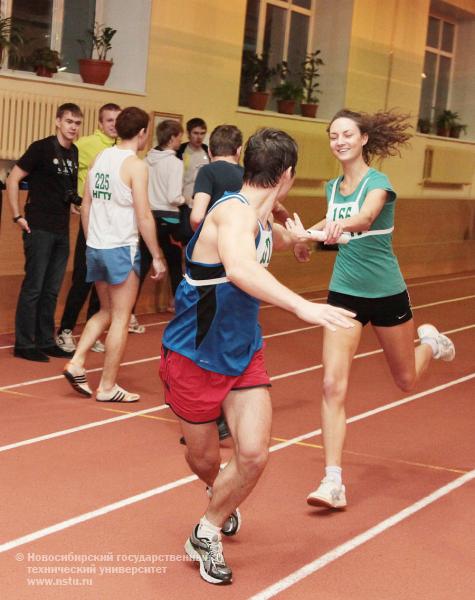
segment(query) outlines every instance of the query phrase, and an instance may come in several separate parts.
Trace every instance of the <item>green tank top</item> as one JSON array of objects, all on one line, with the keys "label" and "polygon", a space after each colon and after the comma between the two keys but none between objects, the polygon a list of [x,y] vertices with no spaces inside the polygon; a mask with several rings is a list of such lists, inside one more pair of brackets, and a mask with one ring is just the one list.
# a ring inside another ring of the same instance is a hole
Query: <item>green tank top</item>
[{"label": "green tank top", "polygon": [[392,232],[394,228],[394,216],[396,195],[386,175],[374,169],[370,168],[353,193],[347,196],[342,195],[339,189],[342,176],[328,182],[326,189],[328,206],[326,220],[335,220],[352,217],[359,213],[366,197],[367,193],[375,189],[387,190],[387,199],[385,205],[368,232],[352,233],[350,242],[339,247],[329,287],[331,291],[367,298],[379,298],[393,295],[403,292],[406,288],[397,260],[392,248]]}]

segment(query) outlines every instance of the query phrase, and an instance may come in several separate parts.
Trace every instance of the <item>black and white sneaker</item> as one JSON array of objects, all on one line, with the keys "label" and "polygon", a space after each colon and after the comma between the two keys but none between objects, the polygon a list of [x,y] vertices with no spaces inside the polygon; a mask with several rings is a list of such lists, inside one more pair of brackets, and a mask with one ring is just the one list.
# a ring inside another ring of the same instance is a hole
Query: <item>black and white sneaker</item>
[{"label": "black and white sneaker", "polygon": [[237,534],[241,526],[242,520],[241,514],[239,508],[236,508],[225,521],[221,530],[224,535],[229,537]]},{"label": "black and white sneaker", "polygon": [[232,570],[226,565],[223,554],[222,544],[218,535],[214,535],[212,539],[198,536],[198,529],[199,525],[196,525],[191,535],[185,543],[185,550],[189,557],[200,563],[200,575],[206,581],[213,584],[228,584],[232,582]]},{"label": "black and white sneaker", "polygon": [[[237,534],[241,526],[242,522],[242,517],[239,508],[236,508],[225,521],[221,530],[224,535],[229,537],[233,536]],[[213,497],[212,496],[212,489],[210,486],[206,486],[206,491],[209,498]]]}]

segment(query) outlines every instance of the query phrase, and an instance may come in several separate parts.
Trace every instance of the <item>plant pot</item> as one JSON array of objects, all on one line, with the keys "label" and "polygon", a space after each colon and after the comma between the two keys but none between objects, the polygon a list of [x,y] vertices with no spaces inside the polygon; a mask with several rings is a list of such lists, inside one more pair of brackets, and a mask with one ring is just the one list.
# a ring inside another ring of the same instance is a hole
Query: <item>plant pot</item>
[{"label": "plant pot", "polygon": [[317,111],[318,108],[318,104],[308,103],[300,103],[301,111],[302,116],[311,118],[315,118]]},{"label": "plant pot", "polygon": [[462,130],[462,128],[458,126],[452,126],[449,131],[449,137],[454,138],[459,138]]},{"label": "plant pot", "polygon": [[92,59],[79,59],[79,69],[81,77],[84,82],[99,85],[104,85],[108,78],[113,64],[113,62],[111,61]]},{"label": "plant pot", "polygon": [[249,95],[248,100],[248,104],[249,108],[256,110],[265,110],[268,100],[270,93],[266,92],[252,91]]},{"label": "plant pot", "polygon": [[51,78],[52,76],[56,71],[52,71],[46,67],[44,66],[37,66],[35,70],[37,76],[46,77]]},{"label": "plant pot", "polygon": [[449,127],[444,127],[438,126],[437,129],[437,134],[438,136],[449,137],[450,129]]},{"label": "plant pot", "polygon": [[296,104],[296,100],[279,100],[277,103],[278,111],[279,113],[288,114],[294,114]]}]

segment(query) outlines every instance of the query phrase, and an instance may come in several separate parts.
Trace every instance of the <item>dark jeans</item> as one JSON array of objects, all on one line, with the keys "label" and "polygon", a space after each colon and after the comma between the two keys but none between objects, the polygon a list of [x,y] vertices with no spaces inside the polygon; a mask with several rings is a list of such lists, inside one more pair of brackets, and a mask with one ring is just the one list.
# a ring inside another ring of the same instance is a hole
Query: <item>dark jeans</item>
[{"label": "dark jeans", "polygon": [[[182,266],[182,248],[176,242],[171,239],[173,233],[177,231],[179,224],[168,223],[155,213],[158,211],[152,211],[156,224],[158,240],[166,262],[171,283],[172,294],[175,295],[177,288],[183,277]],[[141,264],[140,281],[140,289],[148,273],[152,262],[152,258],[144,241],[140,237]]]},{"label": "dark jeans", "polygon": [[65,329],[73,330],[75,326],[80,312],[85,302],[90,290],[91,292],[87,313],[87,320],[100,310],[100,305],[95,286],[91,283],[86,281],[87,268],[86,263],[86,240],[81,224],[78,231],[75,249],[71,288],[68,293],[64,310],[59,329],[59,332]]},{"label": "dark jeans", "polygon": [[25,257],[25,277],[22,284],[17,305],[15,326],[16,328],[15,347],[21,349],[50,346],[54,344],[54,317],[58,295],[66,268],[69,252],[69,233],[56,233],[32,228],[31,233],[23,232],[23,238]]}]

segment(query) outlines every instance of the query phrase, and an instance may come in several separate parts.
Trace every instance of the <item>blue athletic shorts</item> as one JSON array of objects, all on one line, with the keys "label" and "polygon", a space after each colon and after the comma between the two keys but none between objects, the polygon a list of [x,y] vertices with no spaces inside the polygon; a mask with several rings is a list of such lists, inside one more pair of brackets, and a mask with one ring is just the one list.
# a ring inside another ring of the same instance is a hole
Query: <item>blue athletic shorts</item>
[{"label": "blue athletic shorts", "polygon": [[108,249],[97,249],[87,246],[86,251],[87,274],[86,278],[86,282],[104,281],[112,285],[122,284],[127,278],[132,269],[140,277],[140,250],[138,246],[126,246]]}]

